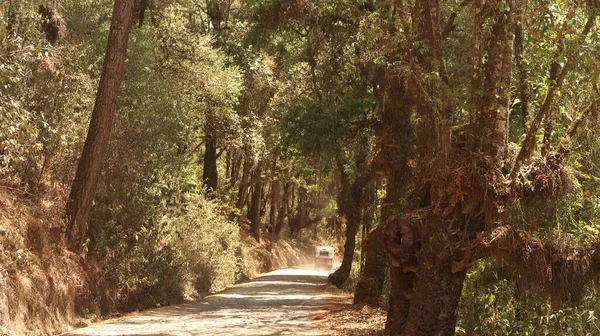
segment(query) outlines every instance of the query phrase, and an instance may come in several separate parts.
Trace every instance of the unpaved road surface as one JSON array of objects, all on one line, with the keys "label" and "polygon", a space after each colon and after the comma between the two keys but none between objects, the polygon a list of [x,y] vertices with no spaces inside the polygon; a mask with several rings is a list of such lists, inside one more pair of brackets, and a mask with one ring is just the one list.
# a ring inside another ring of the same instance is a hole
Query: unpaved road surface
[{"label": "unpaved road surface", "polygon": [[304,266],[274,271],[261,276],[249,282],[237,285],[224,291],[201,300],[173,306],[156,309],[108,321],[70,332],[64,335],[98,335],[107,336],[126,335],[181,336],[204,335],[243,335],[247,336],[260,335],[264,336],[277,335],[330,335],[317,321],[336,301],[336,296],[327,291],[326,281],[330,271],[314,270]]}]

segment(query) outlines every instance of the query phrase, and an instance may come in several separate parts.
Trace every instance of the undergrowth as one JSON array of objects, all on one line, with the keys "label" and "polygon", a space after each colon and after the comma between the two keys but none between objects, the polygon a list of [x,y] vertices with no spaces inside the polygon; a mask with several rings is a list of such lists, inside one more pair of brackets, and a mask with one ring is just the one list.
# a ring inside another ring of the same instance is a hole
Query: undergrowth
[{"label": "undergrowth", "polygon": [[63,237],[63,223],[60,216],[61,205],[42,200],[33,203],[27,198],[18,198],[0,189],[0,325],[20,335],[47,335],[62,331],[79,322],[82,317],[94,319],[112,314],[152,308],[201,297],[221,290],[238,281],[250,278],[258,273],[307,261],[306,256],[310,248],[301,244],[282,240],[276,241],[266,238],[260,245],[226,216],[227,212],[218,202],[205,199],[202,195],[190,194],[181,205],[164,215],[158,223],[134,231],[125,229],[110,220],[95,232],[94,243],[83,257],[67,252]]},{"label": "undergrowth", "polygon": [[587,289],[579,306],[573,307],[568,306],[562,307],[553,306],[547,294],[538,289],[520,289],[502,267],[489,262],[480,262],[468,275],[465,284],[458,314],[457,335],[500,335],[539,336],[562,335],[577,336],[600,335],[600,322],[595,312],[600,311],[600,306],[597,300],[597,291],[591,287]]}]

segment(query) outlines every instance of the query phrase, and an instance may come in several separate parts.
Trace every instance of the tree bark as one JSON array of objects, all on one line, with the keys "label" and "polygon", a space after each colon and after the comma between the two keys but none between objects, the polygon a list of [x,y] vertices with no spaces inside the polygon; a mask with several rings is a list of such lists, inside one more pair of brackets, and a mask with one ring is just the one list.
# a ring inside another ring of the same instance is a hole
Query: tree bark
[{"label": "tree bark", "polygon": [[385,250],[383,246],[382,231],[383,226],[379,226],[369,232],[363,246],[363,252],[365,255],[365,261],[360,280],[357,284],[354,296],[354,304],[360,304],[364,303],[372,305],[378,305],[382,294],[384,282],[388,266],[388,259]]},{"label": "tree bark", "polygon": [[240,183],[238,191],[238,195],[237,199],[236,206],[239,210],[242,210],[247,201],[248,194],[248,190],[250,186],[250,177],[252,170],[253,162],[248,149],[246,148],[243,153],[244,161]]},{"label": "tree bark", "polygon": [[[388,228],[401,227],[403,223],[399,221],[400,214],[412,207],[399,201],[408,197],[408,187],[414,173],[408,163],[410,158],[415,156],[413,146],[416,136],[411,117],[411,110],[414,103],[407,92],[403,78],[398,70],[391,68],[384,70],[382,76],[382,94],[381,99],[383,128],[377,130],[378,144],[377,156],[371,161],[371,167],[386,175],[386,196],[381,207],[381,229],[387,232]],[[390,293],[390,302],[385,332],[393,335],[403,333],[409,305],[407,294],[412,286],[412,272],[403,272],[399,265],[393,265],[390,269],[390,278],[392,289]],[[387,244],[390,239],[384,236],[384,249],[389,250]],[[395,236],[390,240],[396,242]],[[411,241],[405,241],[410,245]],[[410,250],[410,246],[404,248]]]},{"label": "tree bark", "polygon": [[506,153],[508,134],[508,124],[511,83],[511,65],[512,61],[513,33],[510,14],[497,10],[494,16],[494,24],[492,28],[492,34],[488,48],[488,61],[485,68],[484,90],[481,104],[481,111],[478,125],[479,133],[477,139],[484,153],[500,160]]},{"label": "tree bark", "polygon": [[354,254],[356,238],[356,234],[361,222],[362,215],[363,197],[364,189],[368,181],[367,177],[363,175],[356,178],[354,182],[350,182],[348,174],[344,171],[344,167],[340,165],[343,199],[343,203],[341,206],[343,210],[343,214],[346,219],[346,226],[344,250],[343,258],[341,266],[333,273],[328,278],[329,283],[339,287],[346,281],[350,274],[352,266]]},{"label": "tree bark", "polygon": [[[410,294],[410,305],[403,335],[420,336],[455,336],[456,317],[466,271],[452,273],[452,259],[446,259],[432,265],[421,264],[414,277],[412,290]],[[434,260],[438,255],[432,255],[427,260]]]},{"label": "tree bark", "polygon": [[252,235],[259,243],[261,238],[260,231],[261,209],[262,187],[262,181],[260,169],[256,169],[254,173],[253,182],[253,191],[250,212],[251,216],[251,231]]},{"label": "tree bark", "polygon": [[241,154],[239,149],[233,149],[232,152],[232,161],[231,166],[230,181],[230,185],[233,189],[237,183],[239,178],[239,174],[242,163],[243,156],[243,152],[241,152]]},{"label": "tree bark", "polygon": [[218,185],[217,158],[217,139],[207,128],[205,136],[205,151],[203,161],[203,185],[208,195],[214,195],[217,189]]},{"label": "tree bark", "polygon": [[105,59],[86,140],[66,207],[66,215],[67,225],[65,234],[71,250],[76,251],[81,251],[87,232],[87,221],[93,202],[114,118],[116,108],[119,89],[124,71],[127,49],[128,37],[133,23],[134,0],[116,0],[113,11]]},{"label": "tree bark", "polygon": [[276,220],[278,216],[277,212],[281,202],[281,184],[280,179],[276,178],[271,182],[270,199],[269,225],[269,227],[274,229],[276,225]]},{"label": "tree bark", "polygon": [[514,47],[515,61],[518,71],[518,79],[517,90],[520,101],[518,105],[520,112],[521,123],[524,130],[527,129],[527,124],[529,117],[528,106],[529,108],[529,87],[527,81],[527,72],[523,56],[524,46],[524,37],[522,23],[522,13],[520,11],[516,13],[517,17],[514,27]]},{"label": "tree bark", "polygon": [[412,272],[403,272],[401,268],[393,266],[395,267],[390,267],[390,281],[392,290],[390,293],[389,302],[389,306],[385,328],[386,335],[403,335],[410,306],[409,297],[413,287],[414,273]]},{"label": "tree bark", "polygon": [[285,218],[288,216],[288,200],[290,193],[291,186],[291,182],[286,182],[284,186],[283,196],[281,202],[279,209],[277,213],[277,218],[275,227],[274,231],[276,236],[278,237],[283,227]]}]

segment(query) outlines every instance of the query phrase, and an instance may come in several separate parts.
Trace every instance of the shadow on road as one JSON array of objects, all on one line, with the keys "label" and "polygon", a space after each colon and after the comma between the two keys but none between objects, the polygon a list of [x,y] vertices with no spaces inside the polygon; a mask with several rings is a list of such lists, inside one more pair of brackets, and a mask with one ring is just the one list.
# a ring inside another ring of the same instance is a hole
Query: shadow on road
[{"label": "shadow on road", "polygon": [[326,282],[329,271],[314,270],[303,267],[275,271],[211,296],[206,299],[144,312],[75,331],[67,335],[150,335],[154,336],[207,335],[325,335],[318,330],[314,320],[314,314],[328,302],[325,290]]}]

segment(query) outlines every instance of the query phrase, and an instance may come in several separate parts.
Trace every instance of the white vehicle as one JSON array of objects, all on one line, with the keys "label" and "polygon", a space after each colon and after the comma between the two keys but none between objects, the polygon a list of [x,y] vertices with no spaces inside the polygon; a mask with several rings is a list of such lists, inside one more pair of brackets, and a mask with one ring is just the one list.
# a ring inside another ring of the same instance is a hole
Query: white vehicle
[{"label": "white vehicle", "polygon": [[318,267],[325,267],[329,269],[333,269],[334,249],[333,247],[329,246],[317,246],[315,250],[316,250],[315,261],[315,266]]}]

